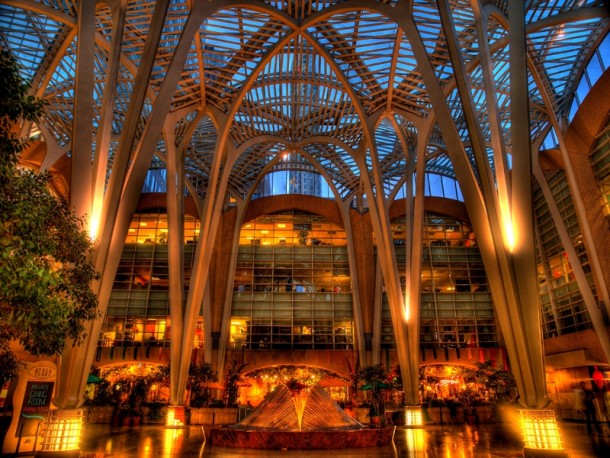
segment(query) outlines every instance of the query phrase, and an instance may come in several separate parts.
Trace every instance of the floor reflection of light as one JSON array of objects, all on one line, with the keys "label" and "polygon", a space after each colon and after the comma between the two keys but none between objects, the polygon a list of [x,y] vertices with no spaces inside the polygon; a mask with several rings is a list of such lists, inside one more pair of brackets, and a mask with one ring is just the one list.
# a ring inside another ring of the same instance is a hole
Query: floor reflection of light
[{"label": "floor reflection of light", "polygon": [[164,430],[163,452],[164,456],[171,456],[173,449],[179,450],[182,444],[183,438],[184,429],[175,429],[169,428]]},{"label": "floor reflection of light", "polygon": [[452,430],[451,434],[443,435],[440,441],[442,445],[441,449],[445,458],[468,458],[476,456],[476,451],[479,440],[479,434],[476,428],[465,426],[464,430]]},{"label": "floor reflection of light", "polygon": [[[420,429],[416,429],[408,428],[409,429],[400,430],[400,434],[404,434],[404,441],[407,445],[408,457],[424,457],[428,456],[426,448],[426,444],[425,439],[426,438],[424,430]],[[399,431],[395,432],[398,434]]]},{"label": "floor reflection of light", "polygon": [[477,428],[470,426],[466,426],[466,435],[468,446],[469,451],[474,452],[474,451],[478,445],[480,440],[479,432]]},{"label": "floor reflection of light", "polygon": [[110,454],[112,453],[114,448],[113,444],[113,440],[111,436],[107,440],[106,444],[105,451],[106,454]]},{"label": "floor reflection of light", "polygon": [[143,458],[152,457],[154,452],[154,448],[152,446],[152,441],[150,437],[145,437],[142,444],[143,455]]}]

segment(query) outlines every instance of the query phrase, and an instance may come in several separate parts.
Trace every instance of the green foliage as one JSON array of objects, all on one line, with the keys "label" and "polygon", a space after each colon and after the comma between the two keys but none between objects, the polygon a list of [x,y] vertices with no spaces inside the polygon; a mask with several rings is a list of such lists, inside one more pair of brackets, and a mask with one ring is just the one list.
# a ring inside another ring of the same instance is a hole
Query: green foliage
[{"label": "green foliage", "polygon": [[389,383],[388,382],[388,375],[386,371],[382,365],[371,365],[363,368],[359,370],[358,375],[358,379],[363,381],[366,385],[375,385],[377,386]]},{"label": "green foliage", "polygon": [[403,389],[402,377],[400,365],[397,365],[390,373],[388,376],[388,380],[394,389],[401,390]]},{"label": "green foliage", "polygon": [[49,190],[50,176],[19,168],[17,163],[19,154],[28,143],[28,139],[19,139],[17,133],[21,120],[35,121],[42,112],[43,102],[27,94],[29,87],[19,75],[17,63],[7,51],[1,49],[0,54],[0,152],[0,285],[0,362],[5,363],[0,374],[0,381],[10,380],[17,371],[16,359],[9,346],[13,338],[34,355],[48,355],[59,354],[69,340],[79,344],[85,336],[84,322],[98,317],[97,298],[91,289],[91,282],[99,277],[88,259],[93,246],[85,230],[83,221],[75,216],[67,202],[57,198]]},{"label": "green foliage", "polygon": [[372,365],[361,368],[356,375],[358,379],[365,383],[359,389],[366,389],[371,391],[371,400],[369,416],[384,416],[385,408],[382,389],[390,386],[388,382],[388,374],[382,365]]},{"label": "green foliage", "polygon": [[109,404],[121,405],[122,409],[127,410],[132,414],[140,414],[151,392],[151,387],[156,384],[158,389],[162,386],[169,386],[169,366],[160,365],[152,368],[148,367],[143,369],[138,373],[132,372],[129,365],[121,365],[104,369],[103,374],[103,382],[100,383],[100,387],[106,380],[110,388],[110,394],[106,392],[109,388],[104,384],[104,393],[100,395],[103,399],[97,400],[100,390],[97,391],[93,402],[94,405],[101,405],[105,402]]},{"label": "green foliage", "polygon": [[214,370],[210,364],[205,363],[200,365],[194,365],[190,366],[188,379],[187,383],[190,390],[190,398],[189,405],[192,407],[200,407],[209,405],[211,398],[210,390],[206,385],[211,382],[218,382],[218,374],[216,370]]},{"label": "green foliage", "polygon": [[248,377],[253,379],[263,377],[273,382],[294,379],[303,384],[312,385],[324,378],[329,377],[336,377],[336,373],[331,371],[316,367],[301,365],[273,365],[275,366],[258,369],[248,372]]},{"label": "green foliage", "polygon": [[486,360],[488,361],[475,363],[476,369],[472,374],[477,381],[492,390],[495,401],[509,401],[511,390],[516,387],[516,383],[512,374],[504,370],[497,368],[491,360]]},{"label": "green foliage", "polygon": [[10,53],[4,49],[0,49],[0,86],[2,90],[0,94],[0,173],[6,172],[5,166],[17,164],[18,154],[27,146],[28,140],[19,138],[15,131],[17,120],[34,121],[39,117],[43,106],[43,101],[29,94],[30,86],[22,78],[19,73],[19,66]]},{"label": "green foliage", "polygon": [[236,406],[239,396],[239,383],[243,381],[241,376],[241,372],[248,363],[239,364],[234,360],[232,365],[227,374],[225,381],[225,395],[227,400],[226,404],[230,407]]}]

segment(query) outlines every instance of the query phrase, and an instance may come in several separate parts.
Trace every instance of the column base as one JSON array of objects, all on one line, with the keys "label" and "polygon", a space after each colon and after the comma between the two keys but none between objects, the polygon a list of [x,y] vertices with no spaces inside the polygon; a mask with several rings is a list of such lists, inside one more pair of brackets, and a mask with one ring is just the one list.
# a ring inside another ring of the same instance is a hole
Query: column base
[{"label": "column base", "polygon": [[423,426],[423,422],[422,409],[420,405],[415,406],[405,406],[403,414],[404,416],[404,426],[408,428],[419,428]]},{"label": "column base", "polygon": [[165,428],[175,428],[173,429],[181,428],[185,428],[188,422],[186,418],[186,410],[185,406],[169,406],[168,411]]}]

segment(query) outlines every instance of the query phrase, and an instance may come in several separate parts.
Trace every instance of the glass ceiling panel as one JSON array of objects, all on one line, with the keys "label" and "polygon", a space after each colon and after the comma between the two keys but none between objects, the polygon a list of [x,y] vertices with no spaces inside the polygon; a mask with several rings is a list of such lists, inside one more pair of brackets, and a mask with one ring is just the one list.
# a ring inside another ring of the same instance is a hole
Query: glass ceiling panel
[{"label": "glass ceiling panel", "polygon": [[378,166],[382,174],[383,179],[385,196],[389,197],[394,191],[399,182],[404,179],[406,164],[407,153],[405,150],[406,138],[400,138],[396,130],[390,119],[384,118],[377,128],[375,134],[375,143],[378,159]]},{"label": "glass ceiling panel", "polygon": [[76,17],[77,5],[77,0],[38,0],[39,3],[49,6],[67,15],[74,17]]},{"label": "glass ceiling panel", "polygon": [[526,23],[531,23],[539,21],[566,11],[569,11],[575,8],[580,7],[600,4],[599,0],[588,1],[586,0],[529,0],[525,2],[526,6],[525,17]]},{"label": "glass ceiling panel", "polygon": [[413,17],[417,25],[417,29],[427,51],[428,57],[435,70],[435,72],[441,86],[444,87],[453,77],[453,71],[450,62],[446,45],[446,38],[444,35],[437,6],[435,1],[425,0],[415,0],[413,3]]},{"label": "glass ceiling panel", "polygon": [[199,119],[196,113],[191,113],[180,120],[176,128],[175,135],[176,147],[183,143],[186,136],[191,129],[194,122],[198,122],[194,128],[188,145],[186,149],[185,162],[186,179],[190,182],[194,190],[194,194],[200,198],[204,197],[206,192],[213,160],[217,146],[218,133],[213,121],[210,117],[206,116]]},{"label": "glass ceiling panel", "polygon": [[74,77],[76,65],[76,39],[74,39],[63,57],[56,66],[52,75],[49,80],[43,97],[46,101],[44,108],[45,114],[43,121],[48,129],[54,134],[56,140],[61,147],[70,144],[71,140],[73,116],[74,88]]},{"label": "glass ceiling panel", "polygon": [[[150,86],[154,89],[158,89],[162,83],[180,36],[190,10],[189,5],[186,1],[178,0],[172,0],[171,4],[168,9],[168,12],[160,39],[155,58],[155,64],[151,76]],[[183,96],[179,88],[176,97]]]},{"label": "glass ceiling panel", "polygon": [[[395,20],[373,11],[379,4],[396,5],[398,1],[360,2],[354,11],[351,2],[324,0],[269,1],[257,3],[257,10],[236,6],[217,11],[205,20],[194,39],[173,98],[171,110],[197,108],[228,113],[235,102],[240,104],[228,125],[230,141],[236,146],[264,135],[263,146],[253,147],[239,159],[233,178],[240,181],[232,191],[236,196],[248,192],[283,145],[299,145],[326,169],[343,198],[362,190],[359,173],[350,150],[366,151],[367,146],[360,107],[367,116],[378,112],[400,113],[415,119],[428,117],[432,107],[413,50]],[[548,133],[549,116],[567,117],[576,89],[581,99],[602,70],[599,58],[594,60],[582,84],[583,67],[595,54],[594,50],[608,31],[608,18],[600,17],[606,2],[577,0],[526,1],[527,37],[533,74],[527,74],[530,97],[530,124],[532,139]],[[0,5],[0,43],[14,54],[22,65],[24,76],[33,81],[35,89],[47,99],[43,123],[62,146],[69,146],[72,133],[76,51],[71,32],[75,24],[76,0],[24,1],[24,6],[41,4],[56,11],[51,15],[28,13],[14,6]],[[127,14],[114,95],[111,101],[112,131],[110,162],[124,128],[131,97],[144,84],[156,91],[164,79],[192,3],[186,0],[171,0],[155,60],[151,81],[135,81],[157,2],[153,0],[131,0],[126,3]],[[471,164],[470,141],[438,10],[435,0],[414,0],[412,12],[418,35],[422,38],[427,55]],[[491,116],[496,116],[488,106],[471,1],[459,0],[448,2],[472,91],[471,95],[485,143],[491,139]],[[491,16],[487,31],[497,107],[503,141],[510,152],[510,102],[507,34],[500,19]],[[100,4],[97,14],[93,101],[95,113],[93,124],[97,126],[108,70],[113,17],[107,4]],[[204,195],[216,143],[216,130],[206,117],[190,142],[187,170],[199,195]],[[408,128],[397,131],[378,129],[378,167],[382,174],[386,196],[399,182],[406,155],[398,153],[398,137],[415,138]],[[140,137],[152,109],[154,98],[148,98],[137,116],[136,143]],[[179,145],[190,132],[188,126],[198,118],[194,114],[175,128]],[[441,156],[433,154],[429,168],[451,177],[450,164],[441,164]],[[442,138],[437,133],[429,142],[443,149]],[[492,2],[501,15],[507,0]],[[324,9],[336,4],[342,5],[326,14]],[[366,161],[370,170],[373,159],[367,154]],[[300,35],[294,27],[307,27]],[[256,72],[264,58],[265,66]]]},{"label": "glass ceiling panel", "polygon": [[320,165],[324,168],[331,178],[333,186],[335,186],[342,199],[344,199],[352,193],[359,186],[359,170],[353,156],[342,148],[331,144],[326,144],[314,143],[306,146],[303,149],[313,156]]},{"label": "glass ceiling panel", "polygon": [[141,61],[145,37],[148,35],[149,23],[154,11],[155,0],[128,1],[127,7],[127,11],[125,19],[125,27],[122,39],[122,54],[133,62],[137,67]]},{"label": "glass ceiling panel", "polygon": [[[561,23],[554,26],[532,31],[529,35],[530,39],[530,51],[534,57],[538,70],[544,79],[545,88],[548,92],[552,102],[552,109],[560,117],[566,116],[573,97],[573,92],[576,87],[576,78],[580,78],[580,70],[593,53],[593,47],[597,45],[601,33],[606,33],[597,17],[578,21],[579,16],[574,16],[574,21]],[[594,2],[598,6],[600,2]]]},{"label": "glass ceiling panel", "polygon": [[20,64],[20,72],[26,80],[32,81],[36,76],[47,55],[48,50],[51,49],[62,33],[64,25],[43,15],[29,12],[7,5],[0,5],[0,43],[4,49],[10,49]]},{"label": "glass ceiling panel", "polygon": [[285,24],[266,13],[247,9],[227,9],[218,12],[204,22],[200,30],[199,52],[205,74],[206,94],[207,100],[222,110],[226,109],[232,95],[251,75],[254,68],[266,54],[277,42],[281,36],[287,34],[290,30]]},{"label": "glass ceiling panel", "polygon": [[297,142],[314,135],[330,135],[341,138],[349,144],[355,144],[361,136],[360,125],[349,121],[356,113],[350,96],[340,87],[329,63],[314,51],[313,47],[303,40],[292,40],[277,54],[270,59],[252,88],[246,95],[234,119],[231,133],[236,145],[261,134],[280,134],[289,141]]},{"label": "glass ceiling panel", "polygon": [[471,2],[467,1],[458,1],[452,11],[452,19],[458,39],[462,57],[466,66],[473,60],[479,60],[480,55],[474,17],[474,13],[471,6]]},{"label": "glass ceiling panel", "polygon": [[570,121],[572,120],[578,108],[590,90],[597,82],[602,73],[610,67],[610,34],[608,34],[596,50],[590,61],[576,90],[570,110],[569,117]]},{"label": "glass ceiling panel", "polygon": [[394,95],[393,103],[396,107],[412,113],[418,116],[425,116],[430,109],[430,103],[427,92],[424,87],[421,76],[418,71],[417,64],[411,48],[404,33],[399,43],[399,48],[398,55],[395,62]]},{"label": "glass ceiling panel", "polygon": [[393,53],[397,43],[398,28],[391,20],[378,14],[366,11],[349,11],[334,15],[321,25],[308,29],[313,37],[324,46],[334,59],[354,90],[362,97],[365,105],[369,104],[372,97],[388,89],[390,73],[393,65]]},{"label": "glass ceiling panel", "polygon": [[265,171],[269,171],[269,167],[273,160],[280,161],[286,149],[284,145],[271,142],[262,142],[248,149],[240,155],[233,167],[229,183],[231,194],[242,198],[246,198],[262,176]]}]

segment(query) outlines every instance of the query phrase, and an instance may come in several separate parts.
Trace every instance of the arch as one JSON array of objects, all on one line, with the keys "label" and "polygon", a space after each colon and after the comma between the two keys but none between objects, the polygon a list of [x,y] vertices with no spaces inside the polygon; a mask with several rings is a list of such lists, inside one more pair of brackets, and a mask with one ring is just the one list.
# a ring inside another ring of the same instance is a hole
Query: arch
[{"label": "arch", "polygon": [[348,363],[346,359],[351,352],[346,352],[345,358],[334,356],[329,352],[329,358],[325,359],[320,358],[313,355],[301,355],[304,357],[299,359],[297,364],[294,360],[287,352],[286,358],[273,358],[275,359],[258,358],[246,366],[245,370],[241,375],[248,378],[250,374],[267,369],[271,369],[280,367],[295,368],[299,368],[303,367],[308,368],[318,369],[340,378],[350,379],[352,375],[350,369],[354,367],[352,359]]},{"label": "arch", "polygon": [[251,201],[244,215],[243,221],[249,221],[265,214],[276,213],[289,210],[299,210],[318,215],[323,216],[342,227],[346,227],[342,217],[340,210],[337,204],[333,201],[313,196],[303,195],[281,195],[279,196],[265,197]]}]

